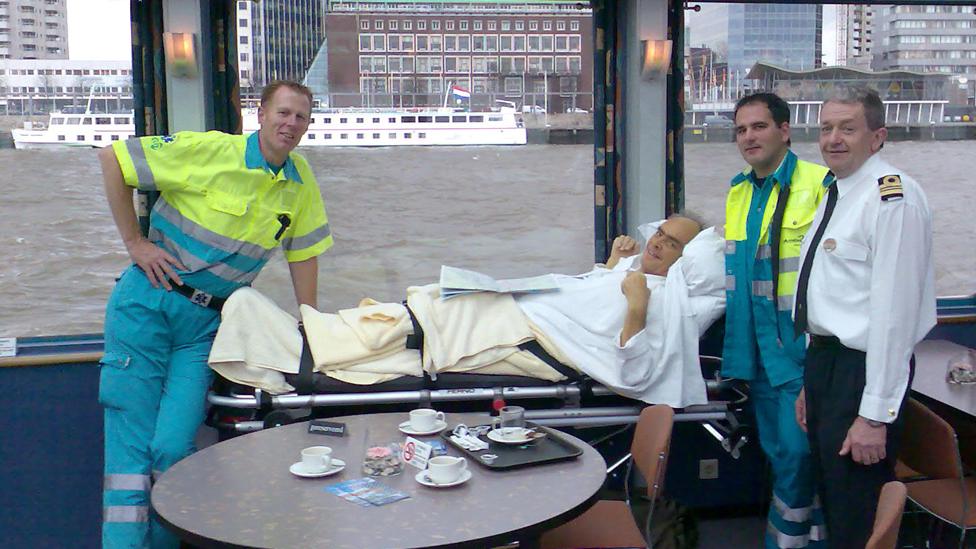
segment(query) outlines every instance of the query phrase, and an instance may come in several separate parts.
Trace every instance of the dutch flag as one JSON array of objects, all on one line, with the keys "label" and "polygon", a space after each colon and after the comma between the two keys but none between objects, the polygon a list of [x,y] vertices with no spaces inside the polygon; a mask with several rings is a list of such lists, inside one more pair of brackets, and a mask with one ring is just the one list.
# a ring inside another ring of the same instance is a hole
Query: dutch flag
[{"label": "dutch flag", "polygon": [[457,86],[452,86],[451,92],[453,97],[464,100],[470,100],[471,94],[469,91],[464,89]]}]

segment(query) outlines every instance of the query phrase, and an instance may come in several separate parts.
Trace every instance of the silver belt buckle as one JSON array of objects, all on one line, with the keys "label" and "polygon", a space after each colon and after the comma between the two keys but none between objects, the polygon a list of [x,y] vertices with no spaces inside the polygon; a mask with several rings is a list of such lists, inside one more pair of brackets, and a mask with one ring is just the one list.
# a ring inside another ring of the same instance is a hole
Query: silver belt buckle
[{"label": "silver belt buckle", "polygon": [[194,290],[193,294],[189,297],[191,302],[202,307],[208,307],[210,303],[214,296],[198,290]]}]

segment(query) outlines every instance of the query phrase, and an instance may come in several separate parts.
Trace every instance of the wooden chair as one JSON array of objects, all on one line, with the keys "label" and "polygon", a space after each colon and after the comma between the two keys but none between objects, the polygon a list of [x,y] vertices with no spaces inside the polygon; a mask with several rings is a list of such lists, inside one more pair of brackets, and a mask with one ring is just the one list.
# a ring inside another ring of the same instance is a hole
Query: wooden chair
[{"label": "wooden chair", "polygon": [[963,548],[967,531],[976,528],[976,479],[964,477],[960,453],[955,432],[947,422],[916,400],[910,399],[906,406],[904,433],[899,457],[907,466],[925,476],[926,480],[906,483],[908,500],[925,512],[960,529],[959,547]]},{"label": "wooden chair", "polygon": [[[542,535],[541,545],[543,549],[565,549],[585,547],[646,547],[650,522],[655,502],[663,482],[672,431],[674,411],[669,407],[662,404],[644,408],[638,420],[631,448],[631,461],[629,465],[625,482],[626,501],[601,500],[578,518]],[[630,506],[629,478],[634,464],[647,482],[647,496],[650,501],[650,507],[643,529],[638,526]]]},{"label": "wooden chair", "polygon": [[900,524],[906,500],[907,489],[904,483],[893,481],[884,485],[880,495],[872,534],[864,549],[896,549]]}]

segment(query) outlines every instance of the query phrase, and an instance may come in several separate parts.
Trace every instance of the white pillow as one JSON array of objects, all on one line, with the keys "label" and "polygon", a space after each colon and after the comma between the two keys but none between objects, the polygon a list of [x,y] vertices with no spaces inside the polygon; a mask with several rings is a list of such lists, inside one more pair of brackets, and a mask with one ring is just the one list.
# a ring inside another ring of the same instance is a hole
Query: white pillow
[{"label": "white pillow", "polygon": [[[725,289],[724,238],[718,235],[714,227],[708,227],[695,236],[685,247],[681,256],[672,267],[682,269],[689,291],[689,295],[723,295]],[[664,220],[643,224],[637,228],[644,240],[643,245],[656,232]]]}]

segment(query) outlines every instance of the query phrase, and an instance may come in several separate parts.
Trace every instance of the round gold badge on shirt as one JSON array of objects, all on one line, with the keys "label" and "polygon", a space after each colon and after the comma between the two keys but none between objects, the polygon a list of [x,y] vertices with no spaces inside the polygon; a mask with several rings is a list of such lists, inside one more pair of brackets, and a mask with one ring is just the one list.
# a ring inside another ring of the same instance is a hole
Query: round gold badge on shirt
[{"label": "round gold badge on shirt", "polygon": [[829,252],[833,251],[836,247],[836,242],[834,239],[830,238],[825,240],[823,244],[823,248],[828,252]]}]

